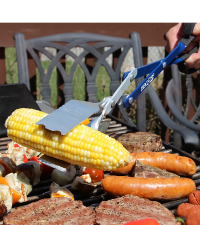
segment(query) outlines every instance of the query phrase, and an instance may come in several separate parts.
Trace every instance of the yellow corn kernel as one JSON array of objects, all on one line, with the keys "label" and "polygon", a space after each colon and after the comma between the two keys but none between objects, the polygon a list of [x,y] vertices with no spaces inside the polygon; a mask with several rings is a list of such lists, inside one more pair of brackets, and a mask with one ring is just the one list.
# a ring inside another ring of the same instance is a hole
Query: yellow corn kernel
[{"label": "yellow corn kernel", "polygon": [[7,129],[8,136],[18,143],[27,147],[29,147],[45,154],[67,162],[98,169],[105,170],[111,170],[126,166],[130,162],[132,158],[127,150],[119,143],[115,139],[111,138],[104,134],[91,128],[81,124],[77,126],[65,135],[60,135],[60,132],[47,130],[43,125],[36,125],[35,123],[49,114],[31,109],[22,108],[14,111],[11,115],[6,121],[5,125]]}]

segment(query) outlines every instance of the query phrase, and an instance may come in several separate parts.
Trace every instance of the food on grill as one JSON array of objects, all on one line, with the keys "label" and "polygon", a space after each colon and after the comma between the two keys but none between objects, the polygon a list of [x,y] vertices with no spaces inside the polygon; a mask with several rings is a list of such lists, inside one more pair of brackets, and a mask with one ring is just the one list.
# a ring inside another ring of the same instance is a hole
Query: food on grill
[{"label": "food on grill", "polygon": [[48,155],[73,164],[78,164],[78,165],[108,171],[126,166],[131,161],[131,157],[128,151],[123,147],[121,143],[110,137],[85,125],[78,125],[65,135],[61,135],[59,131],[50,131],[45,129],[43,125],[36,125],[35,123],[48,115],[43,112],[31,109],[22,108],[14,111],[6,121],[5,126],[7,129],[7,133],[10,138],[21,145],[25,146]]},{"label": "food on grill", "polygon": [[183,217],[187,218],[186,221],[186,225],[199,225],[200,223],[200,206],[198,205],[196,205],[188,203],[183,203],[179,205],[176,212],[177,215]]},{"label": "food on grill", "polygon": [[174,216],[168,209],[157,202],[135,196],[130,195],[126,195],[126,196],[106,201],[102,201],[99,206],[95,209],[96,213],[96,223],[100,225],[122,225],[130,221],[134,221],[147,218],[151,218],[156,220],[161,225],[180,225],[180,223],[176,221]]},{"label": "food on grill", "polygon": [[160,169],[155,167],[149,166],[142,163],[138,160],[136,158],[135,164],[133,168],[132,175],[133,177],[146,178],[166,178],[175,177],[179,177],[179,176],[173,173],[168,172],[165,170]]},{"label": "food on grill", "polygon": [[39,163],[32,161],[30,161],[26,163],[23,163],[17,166],[17,171],[16,171],[19,176],[22,171],[25,174],[29,180],[31,185],[37,185],[40,181],[41,176],[42,172],[42,167]]},{"label": "food on grill", "polygon": [[7,153],[11,155],[12,155],[13,158],[12,158],[14,162],[15,162],[17,166],[18,165],[24,162],[23,159],[24,159],[24,155],[26,156],[28,160],[32,157],[39,154],[38,153],[38,152],[29,148],[21,146],[17,143],[13,141],[8,144],[8,149]]},{"label": "food on grill", "polygon": [[0,217],[4,216],[5,215],[9,212],[11,211],[13,202],[13,199],[10,187],[6,185],[1,185],[0,183]]},{"label": "food on grill", "polygon": [[19,181],[19,182],[23,183],[26,189],[26,195],[28,195],[32,190],[32,184],[31,186],[30,181],[26,175],[22,172],[19,174],[17,174],[17,178]]},{"label": "food on grill", "polygon": [[5,177],[1,177],[0,180],[0,185],[5,185],[9,187],[11,192],[12,198],[12,204],[14,204],[21,198],[21,194],[19,193],[14,189],[13,189],[10,187],[8,182]]},{"label": "food on grill", "polygon": [[135,163],[136,158],[137,159],[141,162],[147,165],[167,170],[169,172],[175,173],[179,175],[190,176],[196,173],[196,165],[194,161],[190,158],[176,155],[168,153],[156,152],[143,152],[139,153],[131,153],[132,158],[132,162],[127,165],[127,166],[123,168],[119,168],[113,171],[111,171],[115,174],[129,174],[131,171]]},{"label": "food on grill", "polygon": [[46,175],[52,173],[52,172],[54,168],[52,168],[52,167],[45,164],[38,160],[40,158],[36,156],[34,156],[28,161],[35,161],[41,165],[42,169],[42,175]]},{"label": "food on grill", "polygon": [[146,132],[138,132],[134,133],[116,134],[110,136],[114,138],[124,146],[130,153],[145,152],[154,152],[159,151],[161,150],[163,146],[161,137],[158,135]]},{"label": "food on grill", "polygon": [[124,225],[159,225],[159,224],[156,220],[152,219],[143,219],[141,220],[133,221],[123,224]]},{"label": "food on grill", "polygon": [[200,206],[195,205],[188,203],[183,203],[179,205],[176,211],[176,215],[181,217],[185,217],[186,218],[190,213],[191,215],[191,212],[198,210],[200,210]]},{"label": "food on grill", "polygon": [[199,225],[200,223],[200,218],[199,211],[196,211],[192,213],[187,217],[186,222],[185,224],[188,225]]},{"label": "food on grill", "polygon": [[141,178],[122,176],[115,176],[111,175],[103,179],[102,184],[103,189],[109,194],[113,196],[123,196],[129,194],[154,200],[174,200],[186,197],[188,197],[190,193],[196,190],[196,186],[193,180],[188,178],[181,178],[177,177],[169,178]]},{"label": "food on grill", "polygon": [[188,199],[189,203],[196,205],[200,205],[200,191],[198,190],[197,190],[193,192],[189,195]]},{"label": "food on grill", "polygon": [[5,171],[5,173],[6,175],[10,173],[14,173],[16,170],[16,166],[14,162],[8,157],[0,157],[0,164],[4,167]]},{"label": "food on grill", "polygon": [[90,122],[89,118],[85,119],[82,123],[81,121],[81,124],[86,125],[88,125]]},{"label": "food on grill", "polygon": [[5,170],[5,169],[0,163],[0,177],[4,177],[6,173]]},{"label": "food on grill", "polygon": [[25,164],[30,165],[32,165],[34,169],[34,180],[32,180],[32,185],[36,185],[40,183],[40,179],[42,174],[42,170],[43,170],[42,166],[38,163],[34,161],[30,161]]},{"label": "food on grill", "polygon": [[98,170],[89,168],[83,168],[83,174],[89,174],[91,178],[92,182],[100,182],[104,177],[104,172],[102,170]]},{"label": "food on grill", "polygon": [[84,178],[84,181],[88,183],[92,183],[91,176],[90,178],[90,174],[85,174],[81,176],[80,176],[83,180]]},{"label": "food on grill", "polygon": [[25,188],[24,184],[17,179],[17,173],[11,173],[5,176],[6,181],[7,180],[9,187],[10,187],[15,190],[15,191],[21,195],[20,200],[19,198],[18,202],[23,202],[27,201],[26,186]]},{"label": "food on grill", "polygon": [[186,218],[186,225],[199,225],[200,223],[200,207],[199,205],[195,205],[187,203],[184,203],[180,205],[177,210],[177,215],[179,215],[179,214]]},{"label": "food on grill", "polygon": [[23,162],[26,163],[28,162],[28,159],[26,155],[24,155]]},{"label": "food on grill", "polygon": [[65,172],[63,172],[57,169],[54,169],[51,175],[51,179],[56,183],[60,185],[66,185],[70,183],[74,180],[76,174],[76,170],[74,166],[72,165],[68,167],[67,167]]},{"label": "food on grill", "polygon": [[72,190],[78,191],[84,194],[92,192],[96,187],[97,186],[95,186],[91,183],[89,183],[82,178],[80,177],[76,177],[72,184],[71,189],[72,187]]},{"label": "food on grill", "polygon": [[58,198],[43,199],[25,206],[24,207],[20,207],[15,210],[3,218],[4,225],[8,225],[10,224],[14,225],[25,224],[32,224],[36,225],[47,224],[51,225],[60,224],[64,224],[69,225],[73,224],[80,225],[84,224],[91,225],[95,224],[95,213],[93,209],[89,207],[84,206],[81,201],[74,201],[68,198],[61,197]]},{"label": "food on grill", "polygon": [[71,199],[74,200],[74,196],[68,189],[64,187],[60,187],[59,185],[54,182],[50,185],[51,198],[66,197]]}]

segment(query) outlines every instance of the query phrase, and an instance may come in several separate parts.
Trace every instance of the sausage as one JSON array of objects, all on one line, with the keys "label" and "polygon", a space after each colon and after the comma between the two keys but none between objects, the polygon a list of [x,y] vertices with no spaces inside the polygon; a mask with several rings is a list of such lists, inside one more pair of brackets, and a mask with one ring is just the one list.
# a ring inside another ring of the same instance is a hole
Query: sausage
[{"label": "sausage", "polygon": [[109,194],[113,196],[123,196],[129,194],[140,197],[145,198],[156,200],[174,200],[186,197],[192,192],[196,190],[196,186],[193,180],[186,178],[172,177],[174,178],[141,178],[122,176],[117,176],[111,175],[103,179],[102,184],[103,189]]},{"label": "sausage", "polygon": [[126,166],[122,168],[119,168],[111,172],[114,174],[123,175],[129,174],[129,173],[132,169],[135,163],[136,158],[137,159],[141,162],[150,166],[156,167],[162,169],[164,169],[170,172],[177,173],[175,174],[186,176],[190,176],[196,173],[196,166],[195,162],[191,159],[187,157],[179,156],[172,154],[168,153],[156,152],[143,152],[139,153],[131,153],[131,155],[133,159],[133,161]]},{"label": "sausage", "polygon": [[200,223],[200,207],[199,205],[195,205],[188,203],[183,203],[179,205],[176,212],[177,215],[183,217],[187,218],[186,221],[186,225],[199,225]]},{"label": "sausage", "polygon": [[195,205],[200,205],[200,190],[197,190],[193,192],[189,195],[188,199],[188,202]]},{"label": "sausage", "polygon": [[188,203],[183,203],[179,205],[176,211],[176,215],[181,217],[185,217],[185,218],[189,216],[189,214],[190,214],[195,211],[196,211],[196,209],[200,210],[200,206],[196,206],[192,204]]}]

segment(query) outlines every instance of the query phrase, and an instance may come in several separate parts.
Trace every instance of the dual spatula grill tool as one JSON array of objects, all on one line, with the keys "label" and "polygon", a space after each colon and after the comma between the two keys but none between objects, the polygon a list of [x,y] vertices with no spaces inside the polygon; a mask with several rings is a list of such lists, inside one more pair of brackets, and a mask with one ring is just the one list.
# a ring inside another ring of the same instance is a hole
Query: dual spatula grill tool
[{"label": "dual spatula grill tool", "polygon": [[[172,52],[168,54],[165,58],[144,66],[137,68],[135,68],[130,71],[124,73],[122,79],[123,81],[116,91],[112,96],[104,98],[102,102],[98,103],[93,103],[75,100],[71,100],[58,109],[36,123],[37,125],[42,124],[48,129],[52,131],[60,131],[62,135],[67,133],[77,125],[92,115],[97,112],[102,113],[98,117],[91,121],[89,125],[92,129],[98,130],[103,117],[107,115],[114,107],[117,102],[120,101],[119,104],[123,104],[126,109],[148,86],[160,73],[165,67],[174,64],[178,64],[183,70],[183,64],[185,59],[189,57],[192,53],[198,52],[198,46],[195,46],[193,49],[186,53],[182,53],[193,39],[196,38],[192,34],[195,23],[186,23],[184,29],[185,37],[180,40],[177,45]],[[134,79],[135,79],[147,75],[147,76],[130,95],[123,95],[126,90]],[[194,70],[189,70],[186,72],[194,72]]]}]

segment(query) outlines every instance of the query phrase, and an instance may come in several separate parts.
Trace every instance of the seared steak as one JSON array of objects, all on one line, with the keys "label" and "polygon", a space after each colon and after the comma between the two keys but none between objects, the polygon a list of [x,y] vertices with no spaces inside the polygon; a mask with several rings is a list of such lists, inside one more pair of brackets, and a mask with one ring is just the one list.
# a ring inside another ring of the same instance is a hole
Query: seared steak
[{"label": "seared steak", "polygon": [[173,173],[168,172],[165,170],[157,168],[152,166],[146,165],[142,163],[138,160],[136,158],[135,164],[131,172],[131,173],[133,177],[148,178],[166,178],[175,177],[179,177],[179,176]]},{"label": "seared steak", "polygon": [[123,145],[130,153],[141,152],[147,152],[160,151],[163,145],[162,144],[162,140],[160,136],[158,135],[146,132],[138,132],[134,133],[117,134],[113,134],[110,136],[114,138]]},{"label": "seared steak", "polygon": [[101,202],[99,206],[95,209],[96,213],[96,224],[101,225],[121,225],[128,222],[148,218],[152,218],[156,220],[161,225],[181,225],[181,223],[176,221],[174,216],[168,209],[157,202],[135,196],[130,195],[126,195],[126,196],[106,201]]},{"label": "seared steak", "polygon": [[19,207],[8,215],[4,216],[3,221],[5,225],[33,225],[39,225],[43,224],[53,225],[57,224],[61,225],[74,225],[72,224],[81,225],[91,225],[95,224],[95,212],[92,208],[83,206],[82,201],[74,201],[68,198],[63,197],[57,198],[43,199],[23,207]]}]

